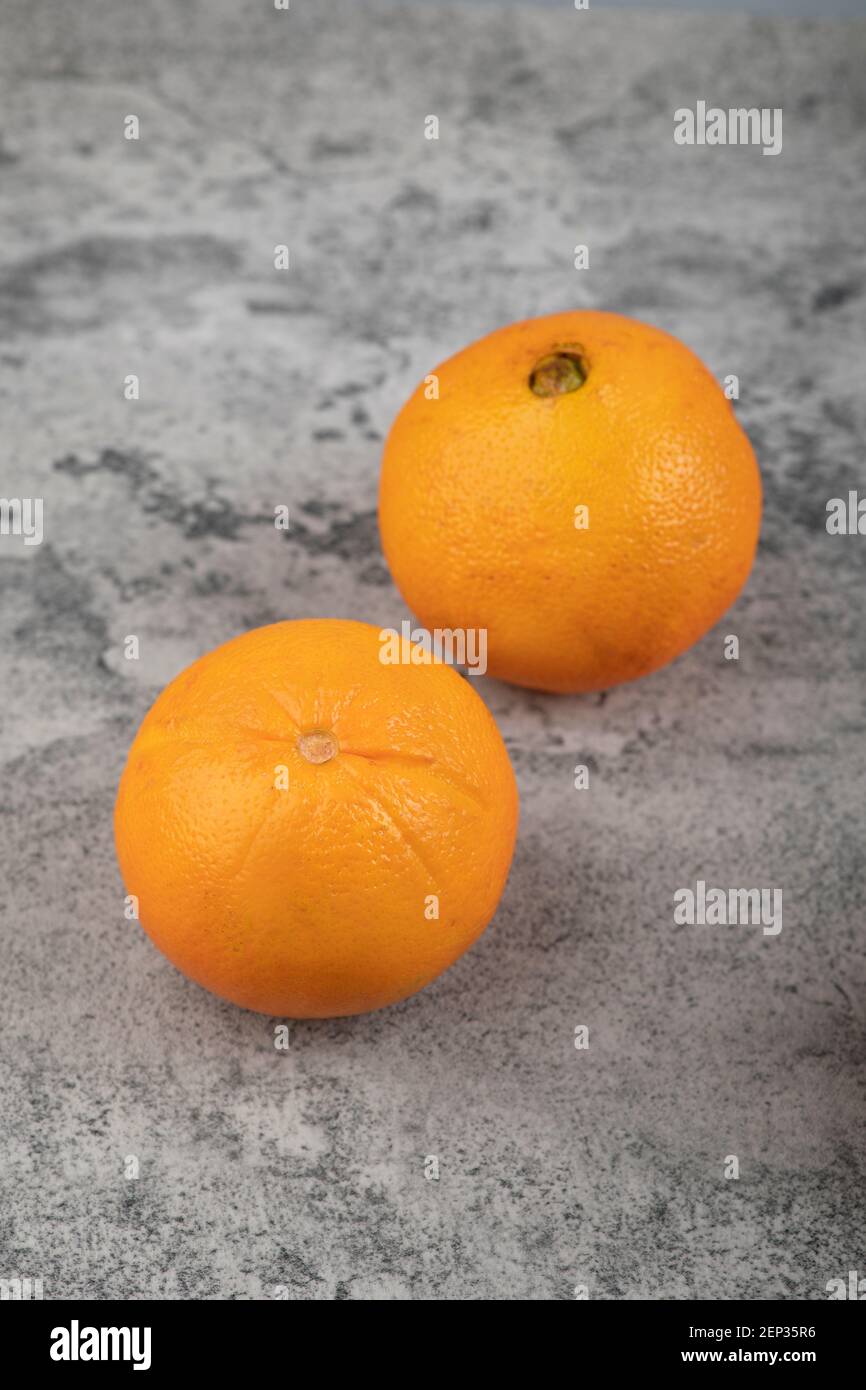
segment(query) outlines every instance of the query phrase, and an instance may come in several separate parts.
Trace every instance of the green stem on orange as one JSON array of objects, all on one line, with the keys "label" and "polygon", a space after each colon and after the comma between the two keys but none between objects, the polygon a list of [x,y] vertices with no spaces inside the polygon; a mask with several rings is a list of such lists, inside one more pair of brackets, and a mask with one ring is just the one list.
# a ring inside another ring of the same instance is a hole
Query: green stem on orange
[{"label": "green stem on orange", "polygon": [[529,387],[539,397],[548,397],[566,394],[574,391],[584,384],[588,374],[586,365],[582,357],[576,352],[560,351],[542,358],[536,365],[529,377]]}]

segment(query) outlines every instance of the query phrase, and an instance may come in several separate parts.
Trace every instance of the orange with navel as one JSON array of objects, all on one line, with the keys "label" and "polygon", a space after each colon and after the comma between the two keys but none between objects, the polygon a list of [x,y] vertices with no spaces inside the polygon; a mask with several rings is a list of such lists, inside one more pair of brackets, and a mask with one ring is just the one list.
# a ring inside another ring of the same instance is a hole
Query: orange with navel
[{"label": "orange with navel", "polygon": [[415,645],[400,643],[401,662],[383,665],[380,629],[337,619],[286,622],[250,631],[197,660],[163,691],[140,726],[120,782],[115,814],[116,845],[122,875],[146,933],[181,971],[219,995],[247,1008],[278,1016],[321,1017],[365,1012],[407,997],[435,978],[473,943],[495,912],[512,856],[518,813],[517,788],[503,741],[482,699],[451,667],[419,663]]},{"label": "orange with navel", "polygon": [[748,577],[758,538],[761,507],[760,479],[753,451],[721,387],[693,353],[675,338],[651,326],[612,313],[577,311],[521,322],[493,333],[443,363],[411,396],[390,430],[382,465],[379,508],[382,543],[393,577],[408,605],[428,629],[487,629],[489,673],[513,682],[549,691],[590,691],[627,681],[661,668],[700,638],[732,604]]}]

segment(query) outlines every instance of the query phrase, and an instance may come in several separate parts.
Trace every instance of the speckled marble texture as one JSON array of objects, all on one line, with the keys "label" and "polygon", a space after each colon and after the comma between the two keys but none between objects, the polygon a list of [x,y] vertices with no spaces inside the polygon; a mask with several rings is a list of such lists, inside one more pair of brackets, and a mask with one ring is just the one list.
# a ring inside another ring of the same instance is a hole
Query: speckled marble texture
[{"label": "speckled marble texture", "polygon": [[[492,7],[293,3],[284,15],[264,1],[3,3],[0,312],[4,496],[44,497],[44,543],[1,555],[3,824],[0,1121],[0,1275],[42,1276],[46,1297],[263,1299],[282,1286],[295,1299],[569,1299],[580,1282],[598,1299],[824,1298],[826,1281],[866,1265],[864,1126],[864,796],[866,792],[866,538],[826,535],[825,502],[864,483],[864,31],[862,25]],[[496,923],[474,950],[421,996],[373,1017],[291,1025],[289,1051],[275,1051],[272,1021],[225,1005],[184,980],[124,917],[110,829],[115,785],[136,726],[162,685],[202,651],[249,627],[286,617],[341,615],[392,625],[405,615],[379,554],[374,501],[381,439],[417,378],[474,337],[516,318],[582,305],[625,311],[679,334],[719,376],[740,376],[738,412],[758,451],[767,507],[757,568],[737,608],[695,650],[653,678],[604,696],[555,699],[481,682],[511,752],[523,799],[520,845]],[[696,101],[784,108],[784,153],[675,147],[672,111]],[[673,892],[701,878],[714,885],[782,887],[784,929],[674,927]],[[270,524],[278,502],[292,509],[288,537]],[[272,270],[275,243],[290,245],[291,271]],[[740,662],[723,660],[725,634],[740,636]],[[590,246],[590,270],[572,269],[575,243]],[[126,374],[140,375],[141,400],[123,400]],[[140,141],[121,138],[128,113],[140,116]],[[141,637],[140,662],[121,655],[128,633]],[[575,763],[590,767],[590,790],[573,789]],[[425,115],[440,116],[440,141],[423,139]],[[723,1179],[728,1154],[739,1156],[740,1180]],[[425,1180],[425,1156],[439,1157],[439,1182]],[[574,1049],[577,1024],[590,1027],[589,1050]]]}]

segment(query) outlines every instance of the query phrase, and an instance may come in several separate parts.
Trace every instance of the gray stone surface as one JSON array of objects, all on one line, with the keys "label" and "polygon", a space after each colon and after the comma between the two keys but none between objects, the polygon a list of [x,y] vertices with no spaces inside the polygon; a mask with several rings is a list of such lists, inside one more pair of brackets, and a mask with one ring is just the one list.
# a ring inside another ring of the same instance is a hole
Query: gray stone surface
[{"label": "gray stone surface", "polygon": [[[294,1299],[569,1299],[577,1282],[601,1299],[823,1298],[826,1280],[866,1266],[864,1230],[864,558],[866,539],[825,534],[825,501],[863,482],[863,26],[672,15],[293,2],[288,15],[261,3],[4,3],[0,166],[3,495],[45,497],[43,545],[1,557],[3,826],[0,1274],[42,1275],[47,1296],[263,1299],[283,1284]],[[114,790],[133,731],[162,684],[201,652],[246,628],[285,617],[343,615],[390,624],[405,615],[379,554],[374,510],[380,442],[408,390],[445,355],[502,322],[582,304],[629,312],[681,335],[718,375],[740,375],[739,413],[757,448],[767,491],[757,569],[736,610],[682,660],[648,680],[601,697],[553,698],[484,683],[521,783],[522,830],[497,923],[467,957],[419,997],[371,1017],[292,1025],[289,1052],[274,1051],[273,1021],[225,1005],[183,979],[124,917],[110,829]],[[784,150],[675,148],[671,112],[696,101],[784,107]],[[784,929],[674,927],[673,892],[695,882],[783,888]],[[291,505],[294,530],[280,539],[269,520],[278,501]],[[290,244],[291,272],[272,270],[273,246]],[[572,270],[574,243],[590,245],[591,270]],[[141,401],[123,400],[124,375],[140,374]],[[126,634],[140,635],[142,660],[122,660]],[[121,138],[126,114],[141,117],[140,142]],[[727,632],[741,639],[739,663],[722,659]],[[428,113],[440,115],[440,142],[422,139]],[[577,762],[591,768],[590,790],[572,788]],[[575,1024],[590,1026],[590,1050],[574,1049]],[[727,1154],[740,1157],[739,1181],[722,1178]],[[429,1154],[440,1158],[440,1181],[424,1179]],[[141,1161],[138,1181],[123,1177],[128,1154]]]}]

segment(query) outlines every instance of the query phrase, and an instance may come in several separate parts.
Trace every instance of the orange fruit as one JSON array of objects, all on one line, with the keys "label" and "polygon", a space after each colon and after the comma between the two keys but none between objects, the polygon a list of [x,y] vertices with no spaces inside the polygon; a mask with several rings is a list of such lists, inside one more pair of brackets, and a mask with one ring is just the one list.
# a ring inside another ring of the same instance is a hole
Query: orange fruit
[{"label": "orange fruit", "polygon": [[721,388],[694,354],[666,332],[619,315],[581,310],[522,322],[492,333],[442,364],[421,384],[397,416],[385,445],[378,512],[383,546],[396,586],[427,629],[487,629],[489,673],[514,682],[548,691],[590,691],[633,679],[662,667],[700,638],[731,605],[748,577],[757,542],[761,507],[760,479],[753,451]]},{"label": "orange fruit", "polygon": [[379,628],[348,620],[286,621],[247,632],[197,660],[163,690],[137,732],[121,779],[115,813],[116,848],[126,890],[138,898],[138,918],[151,939],[183,973],[229,1001],[267,1014],[300,1017],[344,1016],[378,1008],[413,994],[453,963],[481,933],[496,909],[509,870],[519,813],[515,781],[503,741],[481,697],[448,665],[416,663],[423,648],[403,640],[399,651],[411,664],[382,664]]}]

